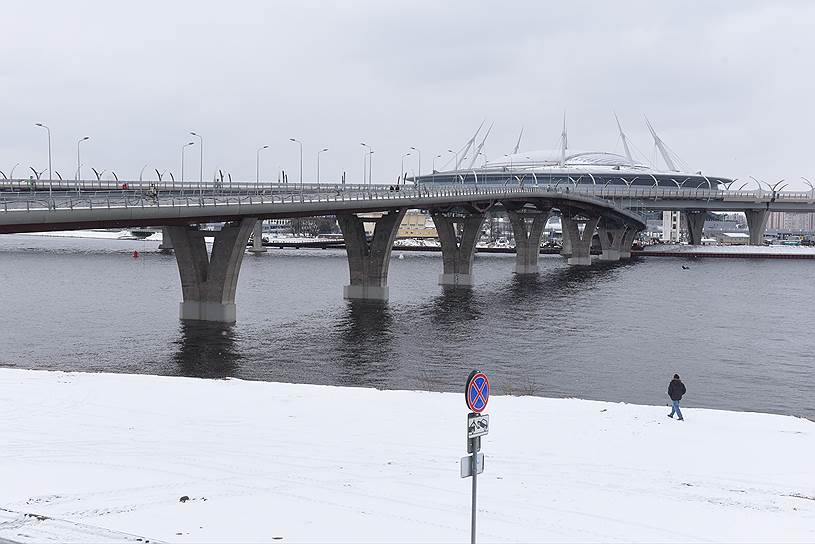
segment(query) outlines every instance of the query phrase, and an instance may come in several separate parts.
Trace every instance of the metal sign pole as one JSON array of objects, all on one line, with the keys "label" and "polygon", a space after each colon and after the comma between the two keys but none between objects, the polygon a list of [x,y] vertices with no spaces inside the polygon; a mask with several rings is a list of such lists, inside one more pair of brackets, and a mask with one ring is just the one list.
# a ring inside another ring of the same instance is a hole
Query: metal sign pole
[{"label": "metal sign pole", "polygon": [[477,491],[477,472],[478,474],[477,459],[478,452],[476,442],[479,438],[471,438],[472,448],[472,499],[471,522],[471,544],[476,544],[476,515],[477,509],[476,505]]}]

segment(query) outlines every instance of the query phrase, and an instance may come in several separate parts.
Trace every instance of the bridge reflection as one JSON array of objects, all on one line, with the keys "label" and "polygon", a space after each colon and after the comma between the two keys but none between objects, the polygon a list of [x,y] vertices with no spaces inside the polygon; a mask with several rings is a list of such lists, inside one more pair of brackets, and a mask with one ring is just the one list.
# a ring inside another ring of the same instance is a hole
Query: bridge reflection
[{"label": "bridge reflection", "polygon": [[188,377],[211,378],[222,378],[235,376],[238,370],[241,357],[237,349],[234,327],[223,323],[202,321],[182,321],[179,330],[179,339],[175,342],[177,349],[171,360],[177,365],[178,374]]}]

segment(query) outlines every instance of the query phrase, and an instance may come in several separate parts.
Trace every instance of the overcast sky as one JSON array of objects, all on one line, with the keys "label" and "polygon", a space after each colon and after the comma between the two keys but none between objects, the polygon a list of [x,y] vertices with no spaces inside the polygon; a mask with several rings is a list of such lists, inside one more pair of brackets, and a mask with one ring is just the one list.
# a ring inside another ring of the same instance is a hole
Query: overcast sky
[{"label": "overcast sky", "polygon": [[[483,119],[496,124],[484,150],[490,160],[511,152],[521,126],[525,127],[521,151],[555,148],[566,111],[571,149],[622,151],[612,113],[616,110],[632,143],[650,160],[655,149],[642,120],[647,114],[664,141],[695,171],[747,180],[750,175],[771,181],[784,178],[803,188],[800,176],[815,178],[815,139],[813,133],[815,86],[815,2],[724,2],[540,2],[343,1],[338,3],[297,1],[72,1],[3,3],[0,39],[0,170],[6,173],[19,161],[16,178],[30,166],[47,168],[47,134],[33,123],[43,122],[52,129],[54,169],[72,179],[76,166],[76,139],[91,136],[82,146],[82,166],[116,171],[120,178],[137,178],[143,165],[180,175],[181,147],[195,130],[204,137],[204,178],[210,180],[216,167],[232,173],[234,179],[254,179],[256,148],[270,146],[261,156],[261,176],[277,180],[277,170],[286,168],[291,182],[298,179],[298,148],[291,137],[304,141],[304,176],[307,182],[316,178],[316,152],[323,147],[321,178],[337,180],[347,170],[348,182],[361,182],[364,141],[374,147],[373,180],[389,182],[398,176],[401,154],[420,148],[423,171],[429,171],[433,157],[462,146]],[[186,179],[198,179],[198,144],[187,149]],[[405,169],[417,166],[408,156]]]}]

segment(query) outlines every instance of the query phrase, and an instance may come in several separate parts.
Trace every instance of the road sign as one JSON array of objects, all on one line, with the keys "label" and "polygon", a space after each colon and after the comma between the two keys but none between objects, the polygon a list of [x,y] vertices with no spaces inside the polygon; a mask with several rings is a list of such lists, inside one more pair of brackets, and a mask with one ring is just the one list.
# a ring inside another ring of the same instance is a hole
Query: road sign
[{"label": "road sign", "polygon": [[477,414],[473,413],[468,415],[468,439],[472,439],[478,437],[488,434],[489,430],[489,415],[485,414]]},{"label": "road sign", "polygon": [[480,371],[474,370],[468,378],[465,390],[465,398],[467,405],[472,412],[479,413],[485,410],[489,399],[490,389],[489,381],[486,375]]},{"label": "road sign", "polygon": [[[474,457],[469,455],[461,458],[460,463],[461,478],[473,477],[472,466]],[[476,457],[477,467],[477,474],[483,473],[484,469],[484,453],[477,453]]]}]

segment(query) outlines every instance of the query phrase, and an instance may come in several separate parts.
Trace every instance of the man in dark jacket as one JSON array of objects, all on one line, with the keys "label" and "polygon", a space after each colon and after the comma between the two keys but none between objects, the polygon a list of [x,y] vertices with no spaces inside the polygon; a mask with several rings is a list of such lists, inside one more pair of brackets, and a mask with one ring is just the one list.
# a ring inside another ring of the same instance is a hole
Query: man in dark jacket
[{"label": "man in dark jacket", "polygon": [[679,402],[684,394],[686,393],[686,388],[680,379],[679,375],[675,374],[668,387],[668,394],[672,401],[672,412],[667,416],[673,418],[674,413],[678,415],[678,420],[683,421],[683,417],[680,409]]}]

